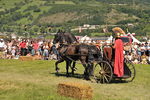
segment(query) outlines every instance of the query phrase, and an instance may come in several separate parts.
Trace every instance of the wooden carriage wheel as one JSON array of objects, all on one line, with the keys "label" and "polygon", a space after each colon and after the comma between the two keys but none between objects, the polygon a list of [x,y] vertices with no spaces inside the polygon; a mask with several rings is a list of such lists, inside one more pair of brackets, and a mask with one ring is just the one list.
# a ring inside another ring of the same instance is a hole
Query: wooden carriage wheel
[{"label": "wooden carriage wheel", "polygon": [[109,63],[105,61],[100,61],[102,62],[98,62],[95,66],[94,73],[94,79],[95,79],[97,83],[107,83],[111,82],[113,74],[112,68],[110,64]]},{"label": "wooden carriage wheel", "polygon": [[124,69],[129,71],[127,71],[128,73],[126,74],[129,74],[129,77],[123,77],[121,80],[128,82],[132,82],[134,79],[136,75],[136,71],[134,66],[132,62],[127,59],[125,59],[124,62],[124,66],[127,66],[127,69]]}]

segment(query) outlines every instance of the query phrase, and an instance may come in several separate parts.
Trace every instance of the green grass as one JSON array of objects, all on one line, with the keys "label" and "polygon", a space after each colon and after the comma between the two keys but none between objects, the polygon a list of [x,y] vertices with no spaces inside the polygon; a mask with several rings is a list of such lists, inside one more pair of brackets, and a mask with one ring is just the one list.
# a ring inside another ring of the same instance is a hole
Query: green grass
[{"label": "green grass", "polygon": [[55,1],[55,4],[73,4],[73,5],[75,4],[71,1]]},{"label": "green grass", "polygon": [[8,9],[13,7],[15,3],[18,3],[22,0],[0,0],[0,7]]},{"label": "green grass", "polygon": [[[92,83],[88,81],[82,79],[71,77],[68,78],[64,76],[59,76],[59,77],[54,74],[55,73],[55,69],[54,65],[55,61],[29,61],[9,60],[0,60],[0,100],[74,100],[74,99],[66,97],[60,96],[57,92],[57,87],[58,83],[67,81],[80,82],[91,85],[92,89],[93,87],[94,95],[93,100],[149,100],[150,98],[150,81],[149,76],[150,78],[150,65],[135,65],[137,74],[135,79],[133,82],[127,83],[118,83],[102,84]],[[83,68],[79,63],[77,66],[78,69],[76,73],[81,74],[83,73]],[[65,63],[59,64],[60,70],[61,68],[60,72],[63,73],[65,72]]]},{"label": "green grass", "polygon": [[105,36],[111,36],[113,34],[111,33],[91,33],[91,36],[94,37],[100,36],[98,37]]}]

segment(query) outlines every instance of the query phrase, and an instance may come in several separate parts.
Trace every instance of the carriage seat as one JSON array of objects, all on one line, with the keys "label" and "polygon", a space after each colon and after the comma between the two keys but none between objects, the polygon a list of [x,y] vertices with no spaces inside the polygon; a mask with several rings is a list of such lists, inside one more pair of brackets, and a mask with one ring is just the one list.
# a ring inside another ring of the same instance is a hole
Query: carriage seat
[{"label": "carriage seat", "polygon": [[112,47],[110,46],[104,46],[103,51],[103,55],[104,59],[108,61],[109,62],[115,61],[114,60],[114,56],[113,58],[114,52],[114,51]]}]

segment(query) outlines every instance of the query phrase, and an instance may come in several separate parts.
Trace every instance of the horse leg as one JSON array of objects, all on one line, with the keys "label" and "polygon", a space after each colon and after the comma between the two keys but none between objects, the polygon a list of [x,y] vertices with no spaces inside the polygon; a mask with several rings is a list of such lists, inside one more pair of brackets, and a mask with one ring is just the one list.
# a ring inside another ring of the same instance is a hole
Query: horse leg
[{"label": "horse leg", "polygon": [[83,73],[85,79],[88,80],[89,80],[88,69],[86,61],[86,57],[85,56],[81,56],[80,60],[85,69],[84,71],[84,75]]},{"label": "horse leg", "polygon": [[72,70],[72,75],[74,75],[74,71],[76,71],[76,70],[75,66],[76,62],[73,62],[73,64],[71,68]]},{"label": "horse leg", "polygon": [[66,72],[67,78],[69,75],[69,66],[71,66],[71,61],[66,61]]},{"label": "horse leg", "polygon": [[89,62],[88,65],[88,71],[89,79],[91,82],[96,83],[96,80],[94,78],[94,74],[93,76],[94,72],[94,66],[93,68],[94,64],[95,63]]},{"label": "horse leg", "polygon": [[94,70],[93,68],[94,64],[90,62],[90,64],[89,62],[87,68],[89,76],[93,76]]},{"label": "horse leg", "polygon": [[63,59],[59,59],[55,64],[55,69],[58,74],[59,71],[58,64],[64,61]]}]

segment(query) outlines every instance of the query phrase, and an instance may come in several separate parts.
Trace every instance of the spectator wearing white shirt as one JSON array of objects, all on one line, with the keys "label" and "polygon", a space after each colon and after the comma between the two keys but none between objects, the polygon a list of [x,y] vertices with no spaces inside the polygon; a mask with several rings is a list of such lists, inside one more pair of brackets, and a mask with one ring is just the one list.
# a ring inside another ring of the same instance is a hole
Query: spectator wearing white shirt
[{"label": "spectator wearing white shirt", "polygon": [[138,47],[137,43],[134,43],[132,46],[133,50],[132,48],[134,54],[137,55],[138,51]]},{"label": "spectator wearing white shirt", "polygon": [[146,49],[144,44],[142,44],[141,49],[141,56],[144,54]]},{"label": "spectator wearing white shirt", "polygon": [[149,44],[147,43],[145,47],[146,47],[147,53],[146,52],[147,56],[150,56],[150,42]]},{"label": "spectator wearing white shirt", "polygon": [[140,57],[141,55],[141,46],[142,45],[138,44],[137,53]]},{"label": "spectator wearing white shirt", "polygon": [[150,65],[150,54],[148,58],[148,62]]},{"label": "spectator wearing white shirt", "polygon": [[0,51],[3,51],[5,46],[4,40],[2,39],[0,39]]}]

